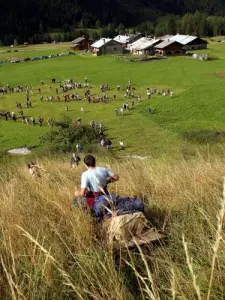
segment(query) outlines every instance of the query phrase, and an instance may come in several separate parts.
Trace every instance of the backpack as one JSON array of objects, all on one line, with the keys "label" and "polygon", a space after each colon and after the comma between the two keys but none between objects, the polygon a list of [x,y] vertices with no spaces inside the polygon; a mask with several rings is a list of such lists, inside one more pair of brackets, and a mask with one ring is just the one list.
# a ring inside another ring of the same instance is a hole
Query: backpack
[{"label": "backpack", "polygon": [[144,212],[144,205],[143,201],[137,198],[123,197],[117,196],[112,200],[114,200],[114,204],[118,213],[127,212],[136,212],[134,211]]}]

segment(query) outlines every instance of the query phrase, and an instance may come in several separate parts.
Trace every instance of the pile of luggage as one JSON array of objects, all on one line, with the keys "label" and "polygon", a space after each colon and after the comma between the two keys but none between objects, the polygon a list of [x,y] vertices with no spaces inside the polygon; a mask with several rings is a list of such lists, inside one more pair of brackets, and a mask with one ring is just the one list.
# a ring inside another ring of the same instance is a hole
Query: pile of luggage
[{"label": "pile of luggage", "polygon": [[162,239],[166,236],[161,233],[154,228],[150,226],[148,221],[145,216],[144,209],[144,205],[143,201],[137,198],[121,197],[117,195],[112,194],[110,195],[102,195],[97,198],[93,203],[91,209],[94,215],[100,223],[102,222],[107,234],[108,241],[112,244],[114,248],[129,248],[136,247],[138,243],[138,245],[142,245],[154,242]]}]

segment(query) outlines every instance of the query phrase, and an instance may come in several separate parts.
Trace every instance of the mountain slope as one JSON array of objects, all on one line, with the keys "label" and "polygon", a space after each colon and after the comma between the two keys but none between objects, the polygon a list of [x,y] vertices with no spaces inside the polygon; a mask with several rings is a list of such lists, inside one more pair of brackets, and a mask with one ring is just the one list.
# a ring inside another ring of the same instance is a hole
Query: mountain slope
[{"label": "mountain slope", "polygon": [[210,15],[225,15],[225,4],[223,0],[164,0],[160,1],[156,0],[97,0],[93,1],[89,0],[16,0],[9,0],[1,3],[0,16],[0,40],[6,40],[9,35],[9,38],[19,38],[24,41],[35,33],[45,31],[49,28],[60,28],[64,25],[74,25],[83,20],[87,20],[90,25],[94,25],[96,20],[100,20],[102,26],[111,23],[117,24],[122,23],[126,26],[131,26],[136,25],[146,20],[154,22],[159,17],[165,14],[172,14],[181,15],[189,12],[194,13],[197,9]]}]

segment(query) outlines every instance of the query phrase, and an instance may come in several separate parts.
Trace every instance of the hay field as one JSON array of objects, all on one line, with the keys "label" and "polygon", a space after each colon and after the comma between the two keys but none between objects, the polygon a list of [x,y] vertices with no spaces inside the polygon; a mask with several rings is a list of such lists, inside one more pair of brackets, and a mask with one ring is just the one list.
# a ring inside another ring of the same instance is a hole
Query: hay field
[{"label": "hay field", "polygon": [[225,277],[224,235],[223,228],[224,216],[223,181],[225,161],[211,157],[206,160],[200,156],[192,160],[168,161],[147,159],[143,161],[115,160],[102,157],[98,159],[98,164],[103,165],[120,174],[120,180],[109,189],[123,196],[136,195],[144,200],[151,225],[166,232],[167,238],[162,244],[142,248],[142,252],[122,252],[120,261],[115,265],[112,250],[103,233],[100,225],[95,222],[89,214],[73,206],[72,202],[75,186],[79,185],[80,175],[84,168],[83,163],[76,171],[69,168],[68,157],[60,158],[37,158],[38,163],[43,167],[42,177],[37,179],[30,178],[27,173],[24,159],[14,160],[2,159],[1,164],[1,177],[0,181],[1,207],[0,213],[1,227],[0,282],[2,299],[155,299],[224,299],[225,291],[224,283]]}]

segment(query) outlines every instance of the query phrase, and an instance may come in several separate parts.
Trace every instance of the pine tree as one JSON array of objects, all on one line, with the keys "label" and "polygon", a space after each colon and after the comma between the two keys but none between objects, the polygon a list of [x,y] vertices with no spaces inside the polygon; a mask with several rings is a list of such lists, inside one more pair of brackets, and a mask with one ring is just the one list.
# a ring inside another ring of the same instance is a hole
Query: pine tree
[{"label": "pine tree", "polygon": [[19,44],[17,40],[18,39],[14,39],[13,43],[14,47],[17,47]]}]

